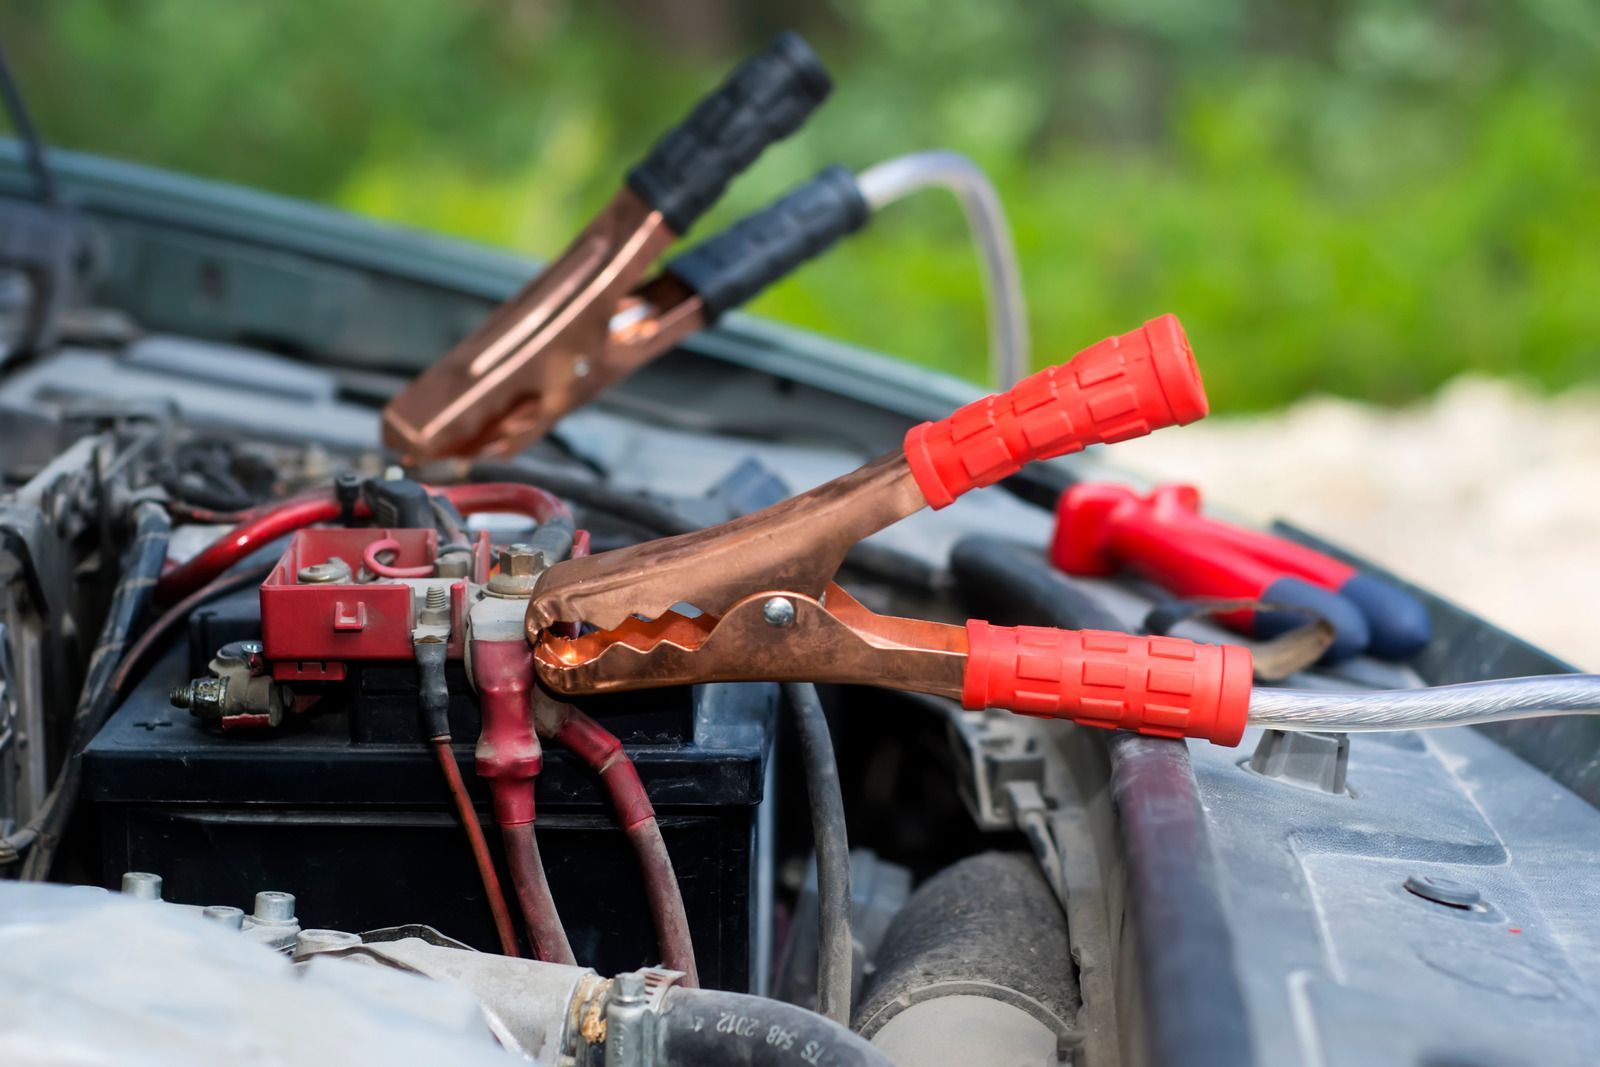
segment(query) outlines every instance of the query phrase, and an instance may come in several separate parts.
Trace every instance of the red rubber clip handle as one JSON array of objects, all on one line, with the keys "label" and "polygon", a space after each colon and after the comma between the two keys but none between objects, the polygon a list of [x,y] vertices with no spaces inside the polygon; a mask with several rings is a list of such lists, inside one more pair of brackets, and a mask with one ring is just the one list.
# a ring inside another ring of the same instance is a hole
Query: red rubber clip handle
[{"label": "red rubber clip handle", "polygon": [[1207,645],[1167,636],[1145,637],[1106,631],[1077,631],[1038,627],[1000,627],[976,619],[966,623],[969,646],[961,703],[968,709],[999,708],[1033,716],[1066,718],[1083,725],[1128,730],[1152,736],[1204,738],[1222,746],[1237,746],[1246,725],[1252,682],[1252,657],[1246,648],[1228,645]]},{"label": "red rubber clip handle", "polygon": [[1017,472],[1028,462],[1064,455],[1098,443],[1112,443],[1146,435],[1161,427],[1191,423],[1207,414],[1208,405],[1193,354],[1176,316],[1164,315],[1131,332],[1105,340],[1077,354],[1070,362],[1035,373],[1008,391],[969,404],[943,420],[916,425],[905,436],[904,452],[917,482],[931,507],[943,508],[966,491],[994,483]]}]

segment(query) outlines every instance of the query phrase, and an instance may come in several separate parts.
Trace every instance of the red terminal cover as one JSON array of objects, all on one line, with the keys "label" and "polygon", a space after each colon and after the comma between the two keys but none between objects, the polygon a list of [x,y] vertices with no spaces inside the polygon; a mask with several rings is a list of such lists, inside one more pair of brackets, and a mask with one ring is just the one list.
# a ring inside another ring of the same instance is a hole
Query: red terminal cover
[{"label": "red terminal cover", "polygon": [[482,725],[474,756],[476,773],[489,782],[496,821],[501,826],[523,825],[535,821],[535,779],[542,769],[542,748],[533,728],[530,712],[531,693],[534,685],[533,651],[526,641],[519,640],[478,640],[471,643],[473,677],[481,699]]},{"label": "red terminal cover", "polygon": [[418,566],[432,562],[438,554],[437,532],[423,529],[380,529],[312,528],[296,531],[279,563],[260,586],[262,640],[265,657],[275,663],[342,663],[355,660],[410,659],[412,655],[413,593],[409,586],[398,582],[308,584],[299,582],[296,576],[307,566],[326,563],[336,556],[358,570],[367,544],[392,538],[399,546],[394,563],[399,566]]},{"label": "red terminal cover", "polygon": [[1107,339],[1077,354],[1070,362],[1040,371],[1005,392],[967,405],[941,421],[920,424],[907,432],[903,448],[915,479],[932,508],[943,508],[966,491],[995,483],[1019,470],[1028,462],[1067,454],[1097,443],[1112,443],[1145,435],[1161,427],[1191,423],[1207,414],[1208,404],[1194,357],[1177,317],[1169,314],[1148,322],[1137,330]]},{"label": "red terminal cover", "polygon": [[1106,631],[1076,631],[1037,627],[1000,627],[974,619],[966,624],[969,647],[962,700],[967,709],[1000,708],[1027,715],[1066,718],[1083,725],[1128,730],[1152,736],[1204,738],[1222,746],[1237,746],[1246,725],[1252,682],[1252,657],[1246,648],[1228,645],[1207,645],[1167,636],[1146,637]]}]

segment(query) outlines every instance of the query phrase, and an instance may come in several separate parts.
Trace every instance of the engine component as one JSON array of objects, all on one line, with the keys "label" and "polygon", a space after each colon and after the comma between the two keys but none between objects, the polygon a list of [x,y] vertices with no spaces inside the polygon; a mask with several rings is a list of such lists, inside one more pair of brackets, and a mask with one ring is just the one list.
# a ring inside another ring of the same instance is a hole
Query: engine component
[{"label": "engine component", "polygon": [[[220,918],[202,922],[199,909],[175,907],[79,887],[0,883],[0,996],[8,1005],[0,1035],[7,1063],[107,1062],[202,1067],[224,1062],[244,1067],[336,1063],[359,1067],[417,1067],[447,1063],[461,1067],[510,1067],[527,1062],[499,1046],[481,1003],[458,985],[389,969],[313,959],[303,967],[239,934]],[[458,953],[508,968],[516,962],[474,953]],[[518,990],[532,994],[536,985],[524,981]]]},{"label": "engine component", "polygon": [[1070,1024],[1079,1009],[1065,915],[1031,854],[983,853],[955,864],[919,887],[889,927],[875,957],[876,970],[855,1017],[855,1028],[899,1064],[935,1067],[995,1062],[1017,1067],[1053,1067],[1066,1058],[1075,1039]]}]

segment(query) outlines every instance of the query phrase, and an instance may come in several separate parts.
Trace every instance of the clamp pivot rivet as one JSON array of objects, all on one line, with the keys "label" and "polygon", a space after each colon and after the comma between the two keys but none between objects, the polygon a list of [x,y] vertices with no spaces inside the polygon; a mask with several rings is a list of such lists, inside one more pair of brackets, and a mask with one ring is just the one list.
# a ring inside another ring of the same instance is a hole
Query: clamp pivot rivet
[{"label": "clamp pivot rivet", "polygon": [[792,601],[784,597],[771,597],[763,604],[763,616],[766,622],[773,627],[782,628],[790,626],[794,622],[796,615],[796,610]]}]

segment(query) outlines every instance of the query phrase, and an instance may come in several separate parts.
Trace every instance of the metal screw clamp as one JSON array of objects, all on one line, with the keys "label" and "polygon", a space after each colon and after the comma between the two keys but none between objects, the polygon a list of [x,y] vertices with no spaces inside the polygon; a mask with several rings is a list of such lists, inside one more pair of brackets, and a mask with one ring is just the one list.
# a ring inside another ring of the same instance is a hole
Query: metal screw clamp
[{"label": "metal screw clamp", "polygon": [[684,972],[658,968],[644,968],[637,971],[617,975],[613,981],[606,1008],[606,1064],[610,1067],[649,1067],[654,1062],[655,1026],[666,992],[684,976]]}]

